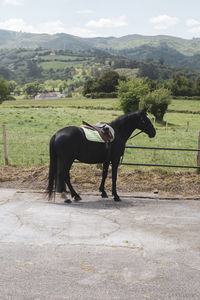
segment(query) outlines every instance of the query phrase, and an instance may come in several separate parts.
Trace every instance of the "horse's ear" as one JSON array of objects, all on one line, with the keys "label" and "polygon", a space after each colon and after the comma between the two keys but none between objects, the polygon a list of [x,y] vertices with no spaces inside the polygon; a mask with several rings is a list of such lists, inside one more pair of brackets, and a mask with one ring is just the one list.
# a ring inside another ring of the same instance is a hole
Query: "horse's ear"
[{"label": "horse's ear", "polygon": [[149,109],[145,107],[144,110],[143,108],[141,112],[144,114],[146,114],[148,110]]}]

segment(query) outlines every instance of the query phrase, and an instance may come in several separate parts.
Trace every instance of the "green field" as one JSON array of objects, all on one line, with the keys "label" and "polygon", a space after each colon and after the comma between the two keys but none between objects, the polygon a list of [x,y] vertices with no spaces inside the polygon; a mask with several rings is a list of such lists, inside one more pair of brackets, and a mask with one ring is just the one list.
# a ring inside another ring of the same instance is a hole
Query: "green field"
[{"label": "green field", "polygon": [[[122,113],[119,109],[119,104],[117,99],[87,99],[80,97],[76,98],[53,100],[21,100],[9,102],[4,102],[0,107],[0,116],[1,124],[6,124],[7,128],[7,132],[9,159],[11,165],[17,166],[48,165],[48,146],[50,137],[60,128],[70,125],[81,125],[83,120],[93,123],[100,121],[108,122],[114,119]],[[142,146],[171,147],[182,148],[197,148],[198,136],[200,129],[199,114],[183,113],[166,113],[165,119],[168,123],[168,130],[166,131],[166,123],[156,123],[157,133],[155,139],[149,139],[144,133],[134,139],[129,141],[127,145]],[[124,158],[125,162],[172,164],[196,165],[196,159],[197,153],[173,151],[139,150],[133,150],[127,149]],[[186,101],[180,106],[180,100],[173,100],[169,108],[172,106],[179,110],[191,111],[191,107],[195,111],[200,111],[200,102],[192,100]],[[1,134],[0,141],[0,165],[4,165],[3,152],[3,139]],[[189,123],[189,128],[186,132],[188,121]]]},{"label": "green field", "polygon": [[38,65],[44,69],[44,70],[55,69],[55,70],[59,69],[63,69],[71,67],[79,67],[81,66],[81,62],[79,61],[70,61],[62,62],[56,61],[53,61],[49,62],[43,62]]}]

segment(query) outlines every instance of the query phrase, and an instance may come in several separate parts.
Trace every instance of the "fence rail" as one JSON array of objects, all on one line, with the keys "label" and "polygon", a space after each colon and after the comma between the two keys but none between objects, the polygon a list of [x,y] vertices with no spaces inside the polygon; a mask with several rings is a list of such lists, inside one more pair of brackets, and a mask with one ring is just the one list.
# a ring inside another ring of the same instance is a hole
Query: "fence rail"
[{"label": "fence rail", "polygon": [[126,149],[134,149],[153,150],[160,150],[179,151],[185,151],[194,152],[198,152],[197,159],[197,166],[178,165],[160,164],[153,164],[135,163],[121,163],[121,165],[140,166],[146,166],[163,167],[167,167],[180,168],[184,168],[199,169],[200,167],[200,131],[199,134],[199,138],[198,142],[199,146],[199,149],[180,148],[173,148],[155,147],[137,146],[126,146]]},{"label": "fence rail", "polygon": [[199,166],[195,166],[179,165],[175,165],[159,164],[150,164],[134,163],[121,163],[121,165],[139,166],[147,166],[154,167],[152,166],[157,167],[166,167],[181,168],[187,168],[196,169],[200,169],[200,164]]},{"label": "fence rail", "polygon": [[196,149],[184,148],[170,148],[158,147],[154,147],[138,146],[126,146],[127,149],[142,149],[157,150],[170,150],[185,151],[194,151],[199,152],[200,150],[200,149]]}]

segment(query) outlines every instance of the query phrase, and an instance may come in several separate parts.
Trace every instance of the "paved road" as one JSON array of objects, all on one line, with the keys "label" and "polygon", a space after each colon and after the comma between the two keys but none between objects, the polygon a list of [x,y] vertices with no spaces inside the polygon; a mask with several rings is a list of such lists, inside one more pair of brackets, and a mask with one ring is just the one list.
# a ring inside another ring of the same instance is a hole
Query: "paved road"
[{"label": "paved road", "polygon": [[83,195],[82,203],[63,204],[61,199],[57,198],[55,203],[48,203],[42,194],[29,192],[21,193],[14,190],[8,190],[0,189],[0,299],[18,300],[29,299],[39,300],[46,299],[60,300],[65,299],[125,299],[141,300],[146,299],[165,300],[174,299],[181,300],[200,299],[200,201],[185,200],[138,199],[134,195],[124,198],[122,203],[116,203],[111,199],[103,200],[96,196]]}]

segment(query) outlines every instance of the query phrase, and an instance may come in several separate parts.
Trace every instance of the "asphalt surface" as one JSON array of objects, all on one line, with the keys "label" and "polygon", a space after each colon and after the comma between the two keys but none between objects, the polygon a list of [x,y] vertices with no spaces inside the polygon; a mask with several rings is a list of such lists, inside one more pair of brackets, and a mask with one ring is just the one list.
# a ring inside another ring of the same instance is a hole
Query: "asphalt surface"
[{"label": "asphalt surface", "polygon": [[200,299],[200,200],[175,200],[154,198],[147,194],[145,199],[133,194],[128,197],[122,197],[122,203],[116,203],[111,199],[103,199],[94,195],[83,195],[80,203],[64,204],[62,199],[57,196],[55,202],[48,202],[42,193],[24,192],[13,190],[0,189],[0,299],[18,300],[29,299],[51,299],[55,300],[70,299],[128,299],[141,300],[146,299],[165,300],[174,299],[181,300]]}]

